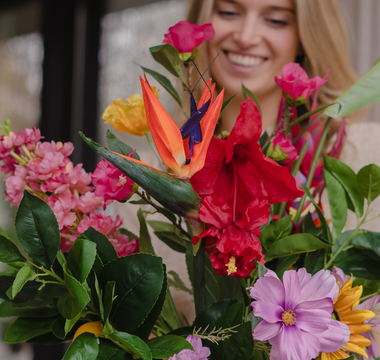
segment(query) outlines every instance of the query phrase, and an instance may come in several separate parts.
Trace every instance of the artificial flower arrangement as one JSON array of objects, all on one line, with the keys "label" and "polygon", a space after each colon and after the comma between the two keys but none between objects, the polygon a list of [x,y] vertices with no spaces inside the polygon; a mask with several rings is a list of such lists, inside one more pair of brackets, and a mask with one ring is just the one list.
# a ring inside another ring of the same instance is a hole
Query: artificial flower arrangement
[{"label": "artificial flower arrangement", "polygon": [[[171,359],[175,360],[236,359],[340,359],[358,357],[379,358],[379,352],[371,334],[372,327],[380,325],[375,318],[380,306],[380,234],[360,229],[369,220],[370,206],[380,193],[380,168],[373,164],[363,167],[357,174],[338,159],[345,137],[345,121],[341,120],[337,136],[327,155],[322,154],[331,122],[380,99],[380,90],[376,85],[380,77],[380,62],[331,105],[317,108],[316,101],[319,89],[327,80],[327,75],[310,79],[298,64],[289,63],[275,80],[284,93],[275,132],[262,134],[260,106],[254,95],[243,86],[244,101],[232,132],[213,137],[218,118],[231,99],[223,101],[223,89],[214,99],[215,85],[199,76],[205,89],[197,103],[193,95],[194,88],[182,73],[197,70],[194,60],[203,41],[214,37],[211,25],[197,25],[181,22],[169,29],[163,44],[149,49],[153,58],[181,81],[190,98],[190,115],[181,130],[159,102],[158,95],[146,78],[141,78],[143,96],[136,94],[124,102],[119,98],[105,110],[104,116],[116,129],[142,136],[150,132],[160,157],[170,171],[160,171],[140,161],[138,154],[109,131],[106,148],[81,135],[86,144],[103,157],[92,175],[85,172],[80,165],[74,166],[68,158],[73,149],[70,143],[42,142],[38,129],[25,129],[23,133],[12,132],[7,121],[0,139],[1,172],[5,175],[7,201],[18,207],[15,226],[21,250],[0,230],[0,260],[10,266],[0,274],[0,317],[17,317],[5,335],[6,342],[55,343],[72,340],[64,359]],[[197,317],[193,323],[182,326],[168,288],[169,280],[163,260],[155,255],[147,227],[146,211],[138,210],[139,237],[124,229],[120,217],[105,216],[100,210],[116,200],[149,205],[167,218],[166,222],[150,222],[156,236],[174,250],[185,254]],[[154,71],[141,67],[168,91],[183,109],[183,101],[168,78]],[[324,216],[320,196],[326,187],[331,211],[331,224]],[[356,229],[344,231],[348,211],[353,211],[357,218]],[[310,111],[299,111],[311,95],[313,99]],[[129,200],[135,193],[141,200]]]}]

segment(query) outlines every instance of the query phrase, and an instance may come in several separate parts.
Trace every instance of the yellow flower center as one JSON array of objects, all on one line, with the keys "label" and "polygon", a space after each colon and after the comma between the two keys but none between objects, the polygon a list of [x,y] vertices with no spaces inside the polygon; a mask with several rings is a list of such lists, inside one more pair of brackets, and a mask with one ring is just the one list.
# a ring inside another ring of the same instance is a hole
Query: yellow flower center
[{"label": "yellow flower center", "polygon": [[228,264],[224,265],[227,267],[227,274],[230,275],[237,272],[237,268],[235,264],[236,263],[236,259],[235,256],[231,256],[229,259],[229,260]]},{"label": "yellow flower center", "polygon": [[297,315],[290,309],[288,309],[282,313],[282,320],[285,325],[286,326],[291,325],[291,326],[295,324],[296,323],[296,319]]},{"label": "yellow flower center", "polygon": [[127,181],[127,180],[126,176],[120,175],[119,177],[119,181],[117,185],[119,187],[123,186]]}]

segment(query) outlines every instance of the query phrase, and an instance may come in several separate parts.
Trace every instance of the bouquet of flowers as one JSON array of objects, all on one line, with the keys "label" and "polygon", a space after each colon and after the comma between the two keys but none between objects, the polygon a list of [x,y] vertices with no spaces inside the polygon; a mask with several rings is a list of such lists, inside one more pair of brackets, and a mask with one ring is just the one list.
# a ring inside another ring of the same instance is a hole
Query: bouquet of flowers
[{"label": "bouquet of flowers", "polygon": [[[284,94],[275,131],[271,134],[262,133],[260,104],[254,95],[242,85],[244,101],[232,132],[213,137],[217,121],[231,99],[223,101],[223,89],[215,96],[215,85],[199,71],[199,83],[191,84],[191,73],[198,70],[195,60],[202,42],[213,37],[211,24],[199,25],[180,22],[165,35],[164,44],[150,48],[153,58],[181,82],[190,99],[190,113],[180,129],[158,100],[157,90],[151,87],[145,75],[141,79],[142,95],[136,94],[124,101],[118,98],[102,114],[116,129],[142,136],[150,132],[159,156],[168,171],[161,171],[141,161],[136,151],[122,142],[111,131],[107,132],[107,148],[80,134],[86,144],[103,157],[92,175],[85,172],[80,165],[74,166],[68,158],[74,147],[69,143],[42,142],[38,129],[25,129],[23,133],[12,132],[7,120],[0,141],[1,172],[5,175],[7,201],[18,208],[15,224],[20,248],[0,229],[0,260],[10,266],[0,274],[0,317],[17,317],[6,333],[5,342],[55,343],[72,340],[64,359],[171,359],[175,360],[236,359],[341,359],[357,357],[379,358],[379,351],[370,331],[380,324],[375,317],[380,311],[380,234],[360,229],[369,219],[371,203],[380,195],[380,168],[373,164],[363,167],[357,174],[338,159],[345,137],[345,116],[380,99],[380,62],[332,104],[317,108],[318,89],[327,81],[327,75],[310,79],[298,64],[289,63],[275,80]],[[169,284],[181,284],[181,280],[168,278],[165,264],[154,252],[145,217],[152,212],[139,210],[137,216],[140,226],[139,237],[122,228],[121,217],[114,219],[100,211],[116,200],[150,206],[168,220],[151,222],[155,235],[175,251],[186,254],[186,263],[197,316],[193,323],[182,326],[168,288]],[[183,110],[182,99],[168,78],[149,68],[141,68],[168,91]],[[322,157],[332,118],[341,119],[335,142]],[[332,222],[325,218],[320,197],[323,190],[327,190]],[[356,214],[357,224],[354,230],[344,231],[349,210]],[[201,98],[194,99],[195,86],[203,86]],[[306,102],[311,104],[309,111],[304,111]],[[130,199],[134,193],[140,200]]]}]

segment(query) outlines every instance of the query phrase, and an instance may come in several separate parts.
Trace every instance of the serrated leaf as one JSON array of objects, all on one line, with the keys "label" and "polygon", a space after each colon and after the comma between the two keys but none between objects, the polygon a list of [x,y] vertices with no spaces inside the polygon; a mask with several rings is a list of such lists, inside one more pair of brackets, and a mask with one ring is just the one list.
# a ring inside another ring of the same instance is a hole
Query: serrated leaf
[{"label": "serrated leaf", "polygon": [[154,338],[147,341],[147,344],[151,351],[153,359],[161,359],[168,358],[177,354],[183,349],[187,349],[194,350],[190,343],[183,338],[179,336],[168,334],[170,335],[165,335]]},{"label": "serrated leaf", "polygon": [[116,296],[110,318],[115,328],[127,332],[131,332],[140,326],[147,317],[157,300],[161,292],[164,278],[162,259],[153,255],[147,254],[134,254],[129,256],[116,259],[105,266],[99,275],[99,283],[101,288],[105,288],[108,281],[116,281],[115,292]]},{"label": "serrated leaf", "polygon": [[0,262],[2,262],[8,264],[15,262],[26,262],[26,260],[21,254],[17,247],[5,234],[1,228],[0,229]]},{"label": "serrated leaf", "polygon": [[16,276],[16,277],[12,286],[12,290],[10,294],[7,293],[8,296],[12,301],[15,297],[21,290],[28,281],[31,281],[35,279],[37,275],[31,265],[25,265],[24,267],[20,269]]},{"label": "serrated leaf", "polygon": [[34,308],[23,308],[13,307],[11,301],[3,301],[0,305],[0,318],[13,317],[20,317],[41,318],[45,318],[54,316],[59,314],[59,313],[54,304],[50,305],[46,307]]},{"label": "serrated leaf", "polygon": [[99,347],[96,336],[93,334],[85,332],[79,335],[71,344],[62,360],[96,360],[99,352]]},{"label": "serrated leaf", "polygon": [[363,197],[372,201],[376,199],[380,194],[380,168],[374,164],[370,164],[360,169],[356,177],[356,181],[359,191]]},{"label": "serrated leaf", "polygon": [[136,151],[135,153],[133,148],[119,140],[110,130],[107,130],[106,136],[107,144],[108,148],[113,151],[117,153],[129,156],[130,154],[134,152],[134,153],[132,157],[135,159],[140,160],[140,158],[137,152]]},{"label": "serrated leaf", "polygon": [[231,306],[238,302],[235,300],[221,300],[210,306],[204,310],[197,316],[192,325],[197,328],[201,327],[203,329],[207,326],[212,329],[213,325],[226,310]]},{"label": "serrated leaf", "polygon": [[152,360],[152,355],[150,350],[146,343],[138,337],[134,335],[123,332],[114,332],[109,335],[109,338],[124,349],[132,354],[138,358],[142,358],[144,360]]},{"label": "serrated leaf", "polygon": [[23,199],[21,201],[16,217],[15,225],[17,234],[21,244],[28,255],[36,262],[48,269],[52,266],[60,246],[60,234],[57,220],[49,205],[42,200],[31,194],[25,190]]},{"label": "serrated leaf", "polygon": [[96,244],[97,253],[99,256],[103,264],[106,264],[111,261],[118,258],[117,252],[112,244],[107,237],[90,226],[83,234],[89,240]]},{"label": "serrated leaf", "polygon": [[133,359],[132,355],[128,353],[124,350],[122,349],[111,341],[106,339],[101,338],[97,339],[100,341],[99,347],[99,351],[98,356],[95,360],[133,360]]},{"label": "serrated leaf", "polygon": [[95,261],[96,253],[96,244],[88,240],[78,238],[74,243],[70,250],[67,262],[67,267],[73,275],[80,283],[84,283],[92,268]]},{"label": "serrated leaf", "polygon": [[178,93],[174,87],[171,83],[169,79],[157,72],[148,68],[139,65],[143,70],[145,72],[151,75],[164,87],[180,106],[182,109],[183,107],[183,103]]}]

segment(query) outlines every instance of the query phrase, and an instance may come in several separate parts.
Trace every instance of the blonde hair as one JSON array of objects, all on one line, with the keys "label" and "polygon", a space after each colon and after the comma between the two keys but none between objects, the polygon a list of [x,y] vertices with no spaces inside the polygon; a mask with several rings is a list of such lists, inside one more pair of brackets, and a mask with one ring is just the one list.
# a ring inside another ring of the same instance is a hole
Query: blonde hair
[{"label": "blonde hair", "polygon": [[[345,23],[339,5],[338,0],[294,0],[299,34],[300,40],[304,51],[304,55],[298,59],[299,63],[303,67],[310,77],[318,75],[322,77],[329,68],[330,70],[328,81],[321,89],[318,96],[318,105],[321,106],[331,103],[357,80],[357,76],[349,59],[349,46]],[[192,23],[202,24],[210,21],[214,4],[214,0],[192,0],[190,4],[187,20]],[[203,47],[197,59],[197,64],[199,64],[201,69],[205,69],[210,61],[208,58],[206,47]]]}]

